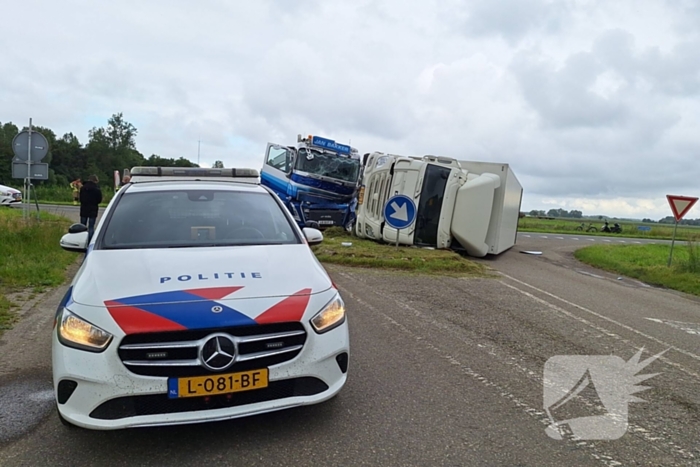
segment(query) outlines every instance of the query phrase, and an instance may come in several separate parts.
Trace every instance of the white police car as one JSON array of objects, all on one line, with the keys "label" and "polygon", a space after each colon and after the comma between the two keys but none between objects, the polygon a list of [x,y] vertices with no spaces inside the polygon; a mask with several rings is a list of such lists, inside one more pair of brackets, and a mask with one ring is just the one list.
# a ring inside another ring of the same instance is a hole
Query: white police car
[{"label": "white police car", "polygon": [[88,246],[86,227],[75,223],[61,241],[63,249],[88,253],[57,311],[52,348],[54,389],[61,422],[93,429],[113,429],[222,420],[322,402],[335,396],[346,383],[349,355],[349,337],[344,303],[331,279],[308,246],[324,239],[318,229],[300,229],[277,196],[258,182],[258,172],[250,169],[193,169],[137,167],[132,170],[132,181],[118,192],[107,207]]},{"label": "white police car", "polygon": [[0,185],[0,206],[10,206],[13,204],[22,202],[22,195],[21,191],[4,185]]}]

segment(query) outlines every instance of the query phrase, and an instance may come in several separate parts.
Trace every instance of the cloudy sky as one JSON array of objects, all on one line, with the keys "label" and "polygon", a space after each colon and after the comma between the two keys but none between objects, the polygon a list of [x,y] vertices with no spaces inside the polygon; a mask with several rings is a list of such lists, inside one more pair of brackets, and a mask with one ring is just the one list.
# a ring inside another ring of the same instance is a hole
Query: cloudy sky
[{"label": "cloudy sky", "polygon": [[[671,214],[665,194],[700,196],[700,2],[693,0],[269,0],[241,1],[121,0],[117,2],[26,0],[4,3],[0,42],[0,121],[48,126],[59,135],[72,130],[84,144],[92,126],[106,126],[109,116],[120,111],[138,130],[137,147],[145,156],[184,157],[196,162],[200,138],[202,166],[220,159],[227,166],[261,167],[266,142],[294,144],[297,134],[316,134],[351,144],[361,152],[381,151],[404,155],[434,154],[462,159],[510,163],[524,188],[523,209],[578,208],[586,214],[660,218]],[[687,216],[700,217],[696,207]]]}]

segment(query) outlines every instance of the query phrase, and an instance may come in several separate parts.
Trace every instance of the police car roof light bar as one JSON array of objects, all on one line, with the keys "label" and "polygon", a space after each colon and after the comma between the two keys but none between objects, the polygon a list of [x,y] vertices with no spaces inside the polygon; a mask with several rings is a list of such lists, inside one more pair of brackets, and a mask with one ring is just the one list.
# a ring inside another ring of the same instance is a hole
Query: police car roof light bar
[{"label": "police car roof light bar", "polygon": [[132,168],[130,174],[132,177],[137,176],[160,177],[220,177],[243,178],[259,178],[259,171],[255,169],[245,168],[200,168],[162,167],[146,167],[138,166]]}]

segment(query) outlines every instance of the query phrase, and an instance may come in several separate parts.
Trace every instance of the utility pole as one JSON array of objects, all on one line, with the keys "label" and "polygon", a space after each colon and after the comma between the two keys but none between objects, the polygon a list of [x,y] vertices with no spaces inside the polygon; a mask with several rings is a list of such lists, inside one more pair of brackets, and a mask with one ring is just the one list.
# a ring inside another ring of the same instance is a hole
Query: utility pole
[{"label": "utility pole", "polygon": [[200,150],[201,140],[198,140],[198,166],[200,166]]}]

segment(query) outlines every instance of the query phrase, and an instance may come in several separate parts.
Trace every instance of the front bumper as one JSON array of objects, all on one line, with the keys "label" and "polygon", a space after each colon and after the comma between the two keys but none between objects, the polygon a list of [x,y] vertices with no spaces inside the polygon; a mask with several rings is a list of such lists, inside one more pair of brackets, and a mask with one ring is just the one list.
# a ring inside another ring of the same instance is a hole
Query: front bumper
[{"label": "front bumper", "polygon": [[308,338],[301,352],[292,360],[269,367],[269,388],[234,393],[230,397],[222,396],[168,399],[168,378],[138,375],[129,371],[122,362],[117,352],[117,343],[113,341],[104,353],[93,353],[66,347],[59,342],[55,329],[53,333],[53,364],[54,386],[58,409],[62,417],[71,423],[88,429],[109,430],[136,427],[173,425],[231,419],[323,402],[335,396],[346,383],[349,351],[348,322],[320,336],[308,328]]},{"label": "front bumper", "polygon": [[0,205],[9,205],[18,203],[22,203],[22,197],[3,197],[1,198],[0,199]]}]

